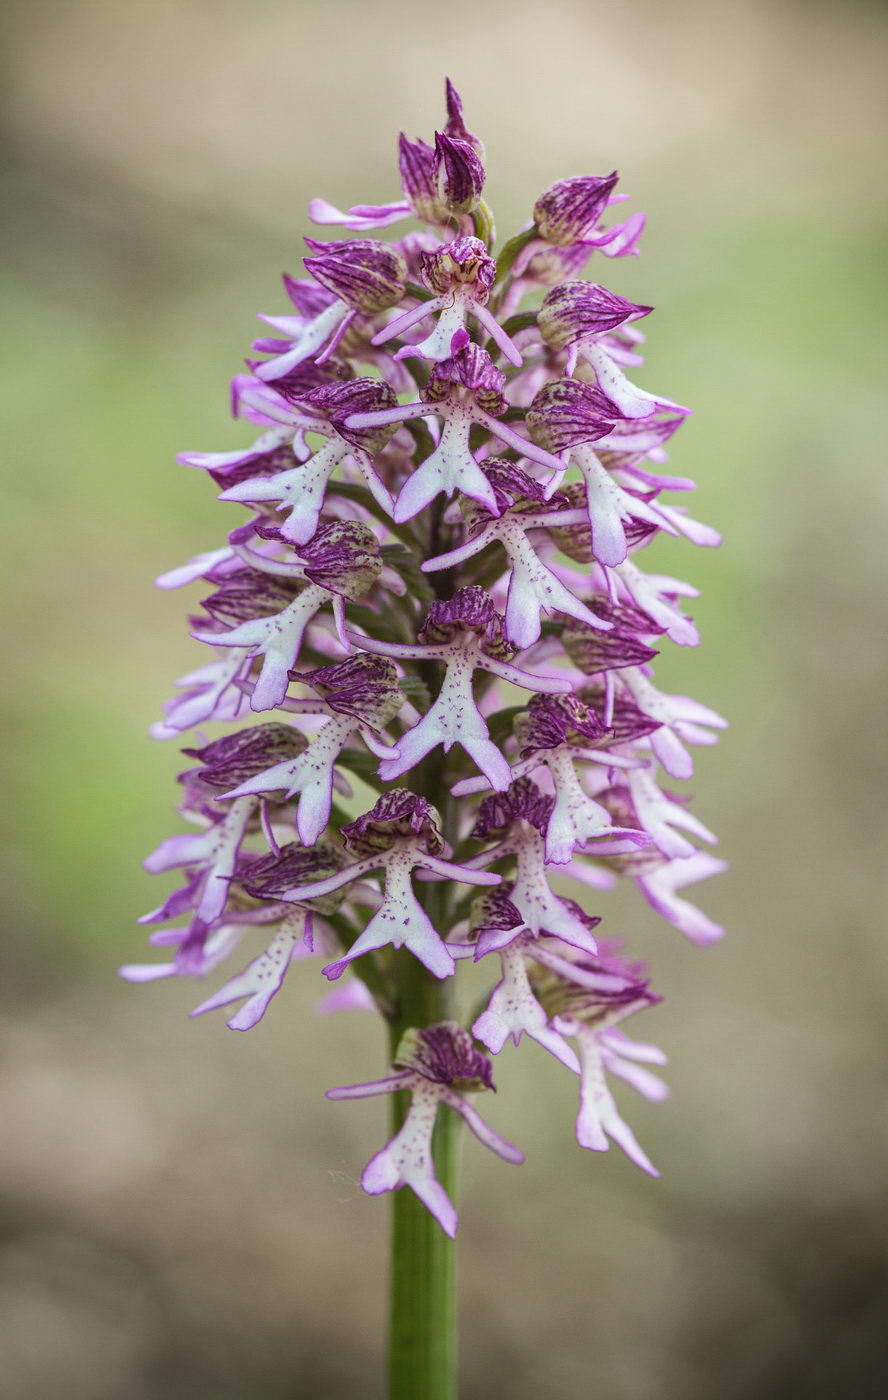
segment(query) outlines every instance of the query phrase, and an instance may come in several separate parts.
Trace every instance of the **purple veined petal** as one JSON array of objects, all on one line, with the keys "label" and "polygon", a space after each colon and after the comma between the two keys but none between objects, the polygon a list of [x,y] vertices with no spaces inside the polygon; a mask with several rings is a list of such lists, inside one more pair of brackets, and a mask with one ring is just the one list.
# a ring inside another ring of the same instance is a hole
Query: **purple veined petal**
[{"label": "purple veined petal", "polygon": [[677,893],[683,886],[704,880],[727,869],[727,863],[699,851],[689,858],[673,860],[651,872],[637,878],[638,887],[651,907],[693,942],[701,946],[705,946],[720,939],[724,933],[723,928]]},{"label": "purple veined petal", "polygon": [[413,1071],[405,1071],[382,1079],[359,1084],[328,1089],[324,1094],[327,1099],[338,1101],[350,1100],[375,1096],[398,1091],[410,1086],[415,1077]]},{"label": "purple veined petal", "polygon": [[483,471],[470,451],[469,438],[472,420],[464,411],[443,413],[441,436],[435,451],[410,475],[396,500],[393,519],[401,524],[413,518],[443,491],[450,498],[457,490],[481,503],[495,516],[498,511],[495,494]]},{"label": "purple veined petal", "polygon": [[571,692],[573,687],[569,679],[558,676],[533,674],[511,664],[503,662],[480,652],[477,658],[477,665],[502,679],[527,690],[551,694],[566,694]]},{"label": "purple veined petal", "polygon": [[280,989],[303,932],[304,916],[301,911],[296,911],[288,921],[289,927],[280,929],[264,952],[252,960],[249,965],[190,1013],[193,1017],[229,1004],[243,998],[248,998],[227,1023],[229,1028],[242,1031],[250,1029],[262,1019],[272,999]]},{"label": "purple veined petal", "polygon": [[606,1083],[603,1062],[594,1031],[584,1027],[579,1032],[581,1073],[580,1108],[577,1120],[577,1138],[580,1145],[595,1151],[607,1151],[609,1146],[608,1137],[618,1144],[631,1160],[644,1171],[655,1177],[659,1175],[628,1126],[620,1116]]},{"label": "purple veined petal", "polygon": [[417,306],[395,315],[382,330],[378,332],[372,337],[371,344],[375,346],[381,345],[393,338],[397,337],[420,323],[436,311],[441,309],[447,303],[447,298],[441,296],[422,302]]},{"label": "purple veined petal", "polygon": [[196,555],[185,564],[166,572],[158,577],[155,582],[158,588],[166,590],[176,589],[202,577],[216,566],[233,557],[233,552],[229,545],[217,550]]},{"label": "purple veined petal", "polygon": [[476,1138],[491,1151],[510,1164],[521,1165],[525,1160],[523,1152],[494,1131],[468,1101],[448,1087],[441,1085],[440,1090],[440,1099],[460,1115]]},{"label": "purple veined petal", "polygon": [[520,367],[523,363],[523,358],[518,348],[486,306],[475,302],[472,309],[476,318],[482,325],[504,355],[515,367]]},{"label": "purple veined petal", "polygon": [[309,218],[313,223],[323,226],[343,226],[354,231],[366,231],[370,229],[384,227],[412,216],[412,211],[409,205],[404,201],[381,205],[354,206],[348,211],[340,210],[322,198],[314,198],[309,202],[308,209]]},{"label": "purple veined petal", "polygon": [[487,1007],[474,1022],[471,1032],[494,1054],[499,1054],[509,1038],[517,1046],[523,1033],[535,1040],[575,1073],[579,1073],[579,1063],[574,1052],[557,1032],[549,1028],[545,1011],[532,993],[521,947],[513,941],[500,951],[502,976],[492,993]]},{"label": "purple veined petal", "polygon": [[355,958],[390,944],[396,948],[405,947],[437,977],[442,978],[453,975],[455,968],[454,960],[413,893],[410,874],[417,853],[409,850],[395,851],[386,864],[386,886],[382,905],[346,954],[321,970],[329,980],[336,980]]}]

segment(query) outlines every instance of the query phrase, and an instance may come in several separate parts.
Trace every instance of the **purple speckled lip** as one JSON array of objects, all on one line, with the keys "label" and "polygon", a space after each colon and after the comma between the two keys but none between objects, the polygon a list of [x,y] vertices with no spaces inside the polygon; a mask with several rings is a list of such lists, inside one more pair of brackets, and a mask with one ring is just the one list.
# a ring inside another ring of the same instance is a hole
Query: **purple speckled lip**
[{"label": "purple speckled lip", "polygon": [[[368,1010],[397,1025],[395,1054],[384,1076],[327,1092],[332,1100],[409,1093],[399,1131],[366,1165],[361,1184],[371,1196],[409,1186],[449,1236],[457,1230],[457,1210],[436,1170],[432,1141],[439,1115],[450,1109],[483,1144],[511,1164],[523,1155],[480,1118],[470,1096],[493,1089],[492,1055],[535,1041],[578,1082],[577,1142],[595,1152],[615,1144],[644,1172],[657,1172],[620,1113],[608,1083],[616,1076],[653,1102],[665,1098],[658,1047],[628,1038],[622,1022],[658,1004],[645,967],[600,933],[605,895],[620,879],[634,883],[642,902],[699,946],[723,933],[684,893],[725,867],[708,849],[716,840],[680,788],[693,776],[693,749],[714,743],[726,721],[692,697],[659,690],[653,671],[666,649],[698,645],[692,585],[643,566],[646,548],[663,536],[710,548],[721,538],[683,504],[695,483],[667,472],[667,450],[690,410],[638,384],[649,307],[584,276],[588,261],[637,256],[645,215],[615,217],[617,173],[559,178],[528,206],[526,225],[499,243],[485,193],[487,155],[448,79],[442,126],[428,140],[400,135],[389,200],[338,209],[320,196],[308,208],[325,237],[308,239],[303,276],[284,275],[285,310],[268,315],[230,389],[233,414],[254,426],[250,445],[180,457],[215,483],[228,513],[222,541],[159,578],[164,589],[200,584],[189,630],[209,652],[179,684],[152,733],[167,740],[196,729],[179,782],[185,830],[165,840],[145,862],[151,872],[181,871],[181,884],[143,919],[170,960],[122,968],[131,982],[209,975],[234,956],[237,970],[201,1000],[193,1015],[225,1007],[231,1029],[250,1030],[264,1018],[297,961],[338,986],[323,1008]],[[482,1007],[463,1023],[451,1019],[442,989],[465,959],[497,970]]]}]

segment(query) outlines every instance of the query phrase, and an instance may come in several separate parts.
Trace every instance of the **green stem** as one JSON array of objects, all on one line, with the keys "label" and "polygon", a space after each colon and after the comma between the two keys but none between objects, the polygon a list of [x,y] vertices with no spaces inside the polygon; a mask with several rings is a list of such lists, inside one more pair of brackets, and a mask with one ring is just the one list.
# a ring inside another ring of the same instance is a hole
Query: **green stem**
[{"label": "green stem", "polygon": [[[456,1400],[456,1336],[455,1245],[408,1187],[392,1194],[389,1341],[389,1400]],[[393,1057],[403,1031],[412,1026],[425,1026],[448,1017],[448,988],[429,975],[409,954],[396,971],[401,990],[398,1013],[390,1022],[391,1052]],[[453,1201],[456,1196],[461,1119],[448,1110],[440,1107],[432,1144],[437,1178]],[[401,1093],[392,1096],[392,1133],[399,1131],[409,1106],[409,1094]]]}]

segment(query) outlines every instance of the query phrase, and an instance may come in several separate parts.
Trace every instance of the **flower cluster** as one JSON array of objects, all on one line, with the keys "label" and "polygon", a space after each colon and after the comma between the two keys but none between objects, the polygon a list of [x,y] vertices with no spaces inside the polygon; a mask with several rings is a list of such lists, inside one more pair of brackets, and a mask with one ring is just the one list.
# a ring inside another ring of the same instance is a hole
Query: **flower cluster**
[{"label": "flower cluster", "polygon": [[[696,646],[691,585],[641,568],[640,556],[661,533],[713,547],[720,537],[663,497],[694,485],[663,470],[667,446],[689,410],[635,385],[626,374],[641,363],[639,321],[652,311],[581,277],[590,257],[636,255],[644,216],[612,220],[618,176],[564,178],[539,196],[529,225],[498,249],[484,193],[484,151],[448,81],[446,123],[432,144],[400,138],[401,199],[342,211],[315,199],[311,219],[349,231],[341,241],[306,239],[305,276],[283,278],[292,310],[272,317],[231,389],[234,413],[260,430],[251,446],[181,458],[207,474],[238,513],[225,543],[161,577],[166,589],[200,581],[206,593],[191,629],[211,658],[183,679],[153,733],[172,739],[197,726],[224,725],[222,737],[191,740],[180,813],[195,829],[164,841],[145,864],[150,871],[182,870],[183,884],[145,919],[170,961],[122,969],[135,982],[170,976],[204,977],[248,944],[248,961],[193,1012],[237,1005],[228,1024],[242,1031],[259,1022],[296,959],[322,958],[326,1009],[372,1008],[403,1031],[389,1078],[329,1092],[336,1099],[409,1090],[412,1104],[396,1136],[365,1168],[362,1185],[372,1194],[409,1185],[450,1235],[457,1215],[434,1171],[431,1137],[440,1104],[459,1114],[481,1141],[511,1163],[522,1155],[484,1124],[467,1096],[493,1087],[490,1058],[527,1035],[578,1077],[578,1143],[602,1151],[613,1141],[644,1171],[657,1173],[619,1111],[608,1082],[616,1076],[653,1101],[667,1090],[649,1068],[663,1053],[624,1034],[622,1021],[658,1002],[642,967],[596,936],[598,895],[625,877],[672,926],[702,945],[723,932],[682,893],[724,867],[704,848],[716,839],[671,786],[692,776],[691,748],[712,743],[725,721],[698,701],[658,689],[653,668],[663,645]],[[491,958],[499,970],[484,1009],[461,1020],[441,992],[441,1019],[413,1025],[397,970],[417,958],[430,987],[452,987],[459,961]],[[420,226],[391,242],[373,231],[409,217]],[[353,784],[376,798],[367,811]]]}]

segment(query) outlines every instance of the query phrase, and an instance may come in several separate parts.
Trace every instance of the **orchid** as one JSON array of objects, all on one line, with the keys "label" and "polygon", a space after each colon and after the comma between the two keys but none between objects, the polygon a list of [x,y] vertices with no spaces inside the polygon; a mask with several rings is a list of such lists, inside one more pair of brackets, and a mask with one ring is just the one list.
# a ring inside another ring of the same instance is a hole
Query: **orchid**
[{"label": "orchid", "polygon": [[[725,868],[708,849],[717,839],[675,785],[693,776],[691,749],[713,744],[726,723],[709,705],[659,688],[654,674],[664,649],[698,645],[691,584],[645,567],[645,551],[663,537],[713,548],[721,536],[665,496],[685,500],[695,483],[668,470],[667,452],[690,410],[635,383],[649,307],[583,278],[589,258],[637,256],[645,216],[616,219],[617,173],[557,180],[536,200],[526,226],[498,246],[485,196],[485,153],[448,81],[445,120],[433,143],[401,136],[397,154],[400,197],[341,210],[316,198],[309,217],[349,236],[308,242],[302,275],[283,278],[288,310],[268,316],[230,390],[233,415],[251,428],[248,445],[180,457],[212,481],[228,514],[228,534],[159,576],[160,588],[202,588],[188,625],[206,660],[182,678],[151,733],[169,740],[200,726],[179,781],[184,823],[145,862],[150,872],[182,871],[182,881],[143,920],[163,960],[121,969],[132,983],[209,977],[236,958],[191,1014],[226,1008],[231,1029],[256,1031],[265,1016],[286,1014],[286,978],[322,975],[324,1014],[357,1008],[379,1015],[389,1028],[390,1068],[383,1077],[327,1091],[329,1099],[390,1098],[393,1131],[360,1178],[367,1194],[394,1193],[392,1396],[452,1400],[452,1354],[434,1342],[451,1311],[455,1136],[462,1124],[507,1163],[523,1155],[477,1115],[472,1096],[493,1089],[491,1058],[535,1041],[577,1081],[579,1146],[601,1152],[614,1142],[642,1172],[657,1174],[612,1091],[615,1078],[655,1103],[665,1097],[657,1047],[628,1038],[621,1023],[657,1005],[646,971],[598,933],[608,889],[625,879],[665,922],[701,946],[723,932],[683,891]],[[455,991],[463,962],[498,969],[482,1002],[463,1015]],[[407,233],[374,234],[411,219]]]}]

